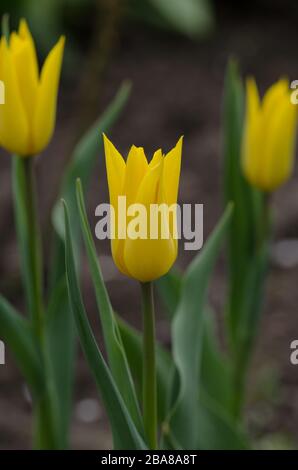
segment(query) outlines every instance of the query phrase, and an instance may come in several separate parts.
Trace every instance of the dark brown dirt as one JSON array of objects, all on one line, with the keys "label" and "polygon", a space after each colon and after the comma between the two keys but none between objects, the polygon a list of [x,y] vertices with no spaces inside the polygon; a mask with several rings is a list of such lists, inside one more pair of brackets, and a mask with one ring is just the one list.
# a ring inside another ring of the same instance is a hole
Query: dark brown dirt
[{"label": "dark brown dirt", "polygon": [[[180,198],[184,202],[203,202],[205,239],[221,214],[221,188],[222,166],[221,143],[221,105],[225,67],[229,56],[238,57],[244,74],[255,74],[262,91],[280,76],[287,75],[291,79],[298,79],[298,31],[293,10],[266,7],[266,3],[259,15],[222,8],[218,10],[217,31],[207,40],[195,43],[180,37],[140,28],[124,28],[120,36],[120,42],[111,59],[104,78],[103,94],[98,112],[103,110],[123,79],[130,78],[133,83],[133,92],[125,111],[110,135],[121,151],[126,152],[132,143],[144,146],[149,153],[161,145],[166,149],[170,148],[182,133],[185,137]],[[266,440],[269,434],[276,433],[290,436],[291,445],[298,447],[298,369],[291,365],[289,360],[291,340],[298,338],[298,326],[297,317],[298,293],[297,287],[298,265],[290,269],[274,266],[268,279],[267,300],[251,375],[252,390],[248,412],[250,425],[256,435]],[[41,216],[45,228],[49,217],[50,207],[56,192],[62,169],[68,157],[80,120],[80,103],[73,84],[65,84],[60,102],[57,132],[49,148],[38,163]],[[23,381],[8,350],[7,365],[0,367],[0,448],[28,448],[30,444],[30,405],[25,401]],[[21,289],[18,282],[19,272],[11,205],[10,158],[4,154],[0,160],[0,291],[6,295],[18,306],[22,305]],[[115,309],[136,325],[140,326],[138,287],[117,273],[111,261],[109,247],[104,244],[99,246],[100,252],[106,255],[103,259],[103,270],[108,280],[108,286]],[[274,196],[276,219],[276,240],[291,237],[298,238],[298,188],[297,175]],[[84,424],[74,416],[71,442],[74,448],[101,448],[109,445],[110,439],[104,415],[92,424]],[[93,217],[95,205],[107,199],[104,162],[101,153],[89,194],[90,218],[95,222]],[[98,397],[83,358],[80,358],[77,373],[75,403],[84,398]],[[221,319],[225,288],[225,269],[222,261],[217,268],[211,288],[210,301]],[[90,314],[95,316],[95,306],[85,262],[83,273],[86,300]],[[159,339],[169,343],[169,329],[161,314],[157,326]],[[180,252],[179,264],[184,267],[194,254]],[[279,378],[279,388],[275,395],[271,393],[274,370]],[[44,241],[48,244],[46,227]]]}]

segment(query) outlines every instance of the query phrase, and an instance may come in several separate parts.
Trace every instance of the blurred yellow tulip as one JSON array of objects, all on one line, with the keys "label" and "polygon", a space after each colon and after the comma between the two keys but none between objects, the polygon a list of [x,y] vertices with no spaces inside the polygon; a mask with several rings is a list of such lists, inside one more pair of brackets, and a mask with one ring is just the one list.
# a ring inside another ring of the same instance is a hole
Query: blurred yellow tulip
[{"label": "blurred yellow tulip", "polygon": [[244,131],[242,146],[242,163],[245,176],[250,183],[257,188],[266,192],[273,191],[285,182],[290,176],[292,171],[294,158],[296,131],[297,113],[295,105],[291,101],[291,92],[289,89],[288,81],[284,79],[280,80],[268,89],[262,101],[260,100],[257,87],[254,79],[251,78],[247,80],[246,101],[246,113]]},{"label": "blurred yellow tulip", "polygon": [[[110,198],[110,202],[115,212],[114,230],[115,236],[111,241],[113,259],[119,270],[123,273],[142,282],[148,282],[158,278],[168,272],[177,257],[178,247],[178,242],[175,229],[176,225],[176,212],[172,213],[172,221],[170,216],[158,220],[159,227],[157,236],[152,238],[150,225],[149,214],[152,206],[176,207],[179,185],[182,148],[182,137],[169,153],[164,156],[161,150],[156,151],[149,164],[143,149],[131,146],[126,163],[121,155],[105,135],[104,142],[107,174]],[[142,238],[130,236],[129,231],[129,223],[133,220],[132,216],[136,205],[142,205],[146,210],[147,237]],[[126,201],[128,217],[121,218],[122,214],[119,202],[119,196],[124,196]],[[160,233],[165,229],[169,236],[163,237]]]},{"label": "blurred yellow tulip", "polygon": [[10,152],[24,157],[39,154],[48,144],[54,131],[56,116],[56,105],[65,38],[62,36],[50,52],[44,64],[40,75],[34,42],[25,20],[21,19],[18,32],[12,32],[8,43],[3,36],[0,42],[0,79],[5,85],[5,104],[0,106],[0,145]]}]

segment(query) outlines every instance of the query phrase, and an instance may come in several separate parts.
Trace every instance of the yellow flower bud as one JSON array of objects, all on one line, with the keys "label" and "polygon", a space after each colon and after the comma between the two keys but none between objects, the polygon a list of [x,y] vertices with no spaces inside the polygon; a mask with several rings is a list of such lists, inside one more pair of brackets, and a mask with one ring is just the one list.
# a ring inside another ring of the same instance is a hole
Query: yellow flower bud
[{"label": "yellow flower bud", "polygon": [[290,176],[292,172],[295,146],[296,128],[297,114],[295,105],[291,103],[290,89],[289,91],[288,81],[284,79],[280,80],[268,89],[262,101],[260,100],[256,84],[253,78],[247,79],[246,102],[246,112],[244,132],[242,146],[242,163],[245,176],[251,184],[261,190],[268,192],[273,191],[285,182]]},{"label": "yellow flower bud", "polygon": [[5,95],[5,104],[0,104],[0,145],[12,153],[22,156],[28,156],[38,154],[48,145],[54,131],[56,116],[56,105],[65,38],[61,37],[46,59],[40,74],[39,73],[37,57],[34,42],[25,20],[21,20],[18,32],[12,32],[8,44],[4,36],[0,41],[0,80],[4,83]]},{"label": "yellow flower bud", "polygon": [[[131,147],[126,162],[111,142],[104,135],[104,142],[107,174],[110,198],[110,202],[115,212],[115,217],[113,226],[114,236],[111,241],[113,259],[119,270],[123,273],[142,282],[147,282],[158,278],[167,273],[175,261],[178,250],[178,244],[176,228],[176,207],[179,185],[182,147],[182,137],[169,153],[164,156],[161,150],[156,151],[149,164],[145,155],[143,148]],[[145,223],[146,227],[146,237],[138,238],[129,235],[129,224],[134,221],[133,211],[129,214],[130,208],[137,207],[134,205],[140,205],[146,209]],[[151,230],[156,219],[149,216],[152,205],[156,207],[164,207],[168,208],[175,207],[175,212],[168,212],[168,217],[158,218],[158,231],[153,239]],[[124,210],[120,205],[118,196],[125,196],[128,217],[122,218]],[[167,233],[166,237],[161,233]]]}]

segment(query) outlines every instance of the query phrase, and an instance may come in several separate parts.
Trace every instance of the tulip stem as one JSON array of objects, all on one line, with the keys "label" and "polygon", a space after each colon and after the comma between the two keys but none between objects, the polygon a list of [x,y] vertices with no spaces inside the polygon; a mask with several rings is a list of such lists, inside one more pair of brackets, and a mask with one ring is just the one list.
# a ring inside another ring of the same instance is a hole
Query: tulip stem
[{"label": "tulip stem", "polygon": [[50,360],[48,356],[45,333],[44,312],[42,255],[40,229],[38,220],[34,166],[34,157],[14,157],[14,180],[15,212],[19,247],[20,251],[24,283],[28,306],[28,310],[30,314],[32,327],[39,349],[44,372],[44,392],[34,400],[35,427],[35,447],[39,449],[54,449],[57,445],[56,438],[57,428],[54,404],[54,390]]},{"label": "tulip stem", "polygon": [[29,267],[31,278],[31,311],[33,323],[37,336],[41,341],[43,334],[43,318],[44,314],[43,299],[43,292],[41,251],[41,240],[37,213],[36,192],[34,169],[34,159],[30,157],[24,160],[24,167],[27,197],[26,201],[28,232],[28,245]]},{"label": "tulip stem", "polygon": [[157,449],[157,397],[156,374],[155,345],[155,315],[154,308],[153,285],[150,281],[146,283],[141,283],[142,295],[143,325],[143,413],[145,433],[148,443],[151,449]]},{"label": "tulip stem", "polygon": [[[242,334],[241,340],[234,353],[233,376],[235,393],[234,394],[233,411],[234,417],[238,420],[240,419],[245,401],[245,389],[254,343],[258,332],[259,322],[259,311],[261,307],[264,294],[265,284],[265,276],[267,261],[260,262],[260,257],[263,257],[264,248],[270,244],[271,232],[271,215],[268,194],[259,192],[257,193],[258,201],[258,210],[255,214],[255,223],[256,233],[254,249],[252,253],[252,258],[256,264],[255,269],[258,269],[258,291],[253,293],[255,297],[254,301],[255,305],[254,319],[251,320],[249,327],[246,328]],[[252,322],[255,318],[255,323]]]}]

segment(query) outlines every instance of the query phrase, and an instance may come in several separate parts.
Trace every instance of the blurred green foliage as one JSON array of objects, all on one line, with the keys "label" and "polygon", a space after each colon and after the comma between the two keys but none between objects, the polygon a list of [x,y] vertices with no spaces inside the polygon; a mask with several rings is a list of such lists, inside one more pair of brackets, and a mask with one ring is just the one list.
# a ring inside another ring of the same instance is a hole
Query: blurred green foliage
[{"label": "blurred green foliage", "polygon": [[145,0],[141,1],[137,0],[130,0],[131,6],[131,14],[137,18],[164,29],[169,29],[176,31],[193,38],[204,36],[212,31],[214,24],[214,19],[210,1],[206,0]]},{"label": "blurred green foliage", "polygon": [[126,20],[143,21],[151,25],[167,30],[172,30],[194,38],[204,35],[212,30],[214,21],[210,0],[101,0],[2,0],[0,7],[0,14],[9,13],[14,28],[17,24],[19,17],[24,16],[29,20],[31,29],[36,36],[41,48],[48,48],[53,39],[63,32],[70,32],[77,36],[77,40],[80,39],[80,31],[85,30],[90,32],[89,26],[94,24],[94,14],[99,15],[104,21],[106,10],[120,10],[122,19]]}]

